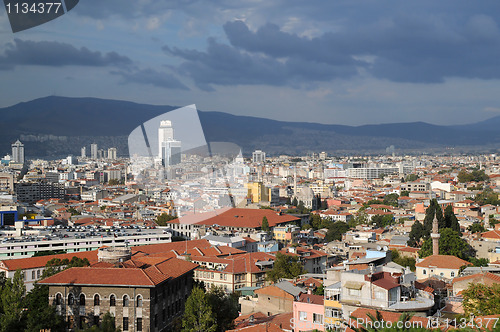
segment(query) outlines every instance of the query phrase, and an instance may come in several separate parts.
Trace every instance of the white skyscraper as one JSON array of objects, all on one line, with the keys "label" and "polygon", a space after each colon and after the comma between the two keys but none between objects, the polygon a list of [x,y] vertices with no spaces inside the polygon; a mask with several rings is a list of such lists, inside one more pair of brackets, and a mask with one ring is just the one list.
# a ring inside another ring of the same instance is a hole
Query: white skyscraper
[{"label": "white skyscraper", "polygon": [[86,158],[86,147],[82,147],[81,150],[81,156],[82,158]]},{"label": "white skyscraper", "polygon": [[181,162],[181,142],[174,139],[174,130],[172,126],[172,122],[168,120],[165,120],[160,122],[158,137],[159,148],[158,155],[162,160],[162,166],[170,166],[178,164]]},{"label": "white skyscraper", "polygon": [[113,147],[108,149],[108,159],[112,160],[116,160],[117,158],[117,149]]},{"label": "white skyscraper", "polygon": [[93,143],[92,145],[91,143],[91,152],[90,156],[91,158],[96,160],[97,158],[98,160],[98,148],[97,144]]},{"label": "white skyscraper", "polygon": [[260,150],[255,150],[252,155],[252,159],[253,163],[263,163],[265,162],[266,156],[265,152],[264,152]]},{"label": "white skyscraper", "polygon": [[24,144],[18,140],[10,146],[12,146],[12,158],[11,160],[15,163],[24,163]]},{"label": "white skyscraper", "polygon": [[171,121],[167,120],[160,122],[159,132],[158,136],[159,142],[159,149],[158,156],[162,158],[162,153],[163,143],[169,141],[173,141],[174,139],[174,129],[173,129]]}]

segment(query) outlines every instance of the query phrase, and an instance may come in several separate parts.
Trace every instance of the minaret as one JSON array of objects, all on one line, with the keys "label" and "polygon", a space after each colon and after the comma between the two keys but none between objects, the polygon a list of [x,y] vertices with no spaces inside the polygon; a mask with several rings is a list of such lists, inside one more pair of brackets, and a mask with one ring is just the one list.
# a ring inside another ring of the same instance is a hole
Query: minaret
[{"label": "minaret", "polygon": [[431,234],[433,251],[433,255],[439,255],[439,241],[440,235],[438,229],[437,211],[436,211],[433,222],[432,227],[432,232]]},{"label": "minaret", "polygon": [[488,213],[485,213],[484,222],[484,226],[487,230],[488,229],[490,228],[490,224],[489,215]]}]

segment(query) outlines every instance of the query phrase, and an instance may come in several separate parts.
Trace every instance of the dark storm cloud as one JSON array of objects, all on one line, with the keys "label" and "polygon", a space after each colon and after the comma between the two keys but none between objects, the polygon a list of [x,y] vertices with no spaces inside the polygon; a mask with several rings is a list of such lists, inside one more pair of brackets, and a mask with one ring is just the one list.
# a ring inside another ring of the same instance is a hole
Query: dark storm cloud
[{"label": "dark storm cloud", "polygon": [[265,55],[244,52],[232,46],[219,43],[213,39],[209,37],[207,50],[203,52],[195,50],[187,50],[165,46],[162,48],[166,53],[186,60],[176,69],[179,73],[191,77],[200,88],[209,91],[213,90],[212,84],[217,85],[241,85],[264,84],[276,86],[281,86],[285,85],[296,86],[316,81],[327,81],[337,78],[345,78],[355,75],[357,70],[352,66],[340,66],[329,64],[321,64],[298,57],[294,57],[284,60]]},{"label": "dark storm cloud", "polygon": [[115,52],[103,53],[96,51],[92,51],[85,47],[77,48],[70,44],[50,41],[26,41],[15,38],[14,43],[8,43],[5,48],[3,55],[0,55],[0,69],[10,69],[20,65],[32,65],[56,67],[72,65],[81,66],[93,66],[97,67],[108,66],[126,66],[133,63],[130,59]]},{"label": "dark storm cloud", "polygon": [[173,89],[189,90],[189,88],[184,85],[176,78],[172,75],[167,73],[159,72],[152,69],[142,69],[144,70],[128,71],[111,71],[112,74],[121,76],[124,83],[132,83],[145,84],[152,85],[157,87]]},{"label": "dark storm cloud", "polygon": [[325,32],[314,38],[300,36],[296,33],[286,32],[278,26],[268,23],[252,32],[243,21],[226,22],[224,29],[230,45],[224,45],[209,38],[207,51],[185,50],[164,46],[164,51],[185,61],[178,67],[179,71],[194,79],[199,86],[242,84],[287,85],[292,86],[355,76],[361,68],[372,76],[397,82],[428,83],[439,83],[450,77],[490,79],[500,78],[500,68],[497,64],[500,53],[500,33],[496,21],[490,16],[484,14],[468,16],[453,20],[448,17],[422,17],[403,13],[399,17],[374,22],[368,25],[346,26],[334,32]]}]

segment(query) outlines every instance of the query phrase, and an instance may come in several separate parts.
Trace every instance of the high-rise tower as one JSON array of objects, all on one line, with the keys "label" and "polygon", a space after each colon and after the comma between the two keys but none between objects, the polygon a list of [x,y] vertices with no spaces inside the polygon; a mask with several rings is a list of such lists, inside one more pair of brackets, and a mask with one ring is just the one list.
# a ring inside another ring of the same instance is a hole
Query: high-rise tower
[{"label": "high-rise tower", "polygon": [[160,121],[160,125],[158,135],[159,154],[158,155],[162,160],[162,166],[172,166],[181,163],[181,141],[174,140],[174,130],[172,124],[172,122],[168,120]]},{"label": "high-rise tower", "polygon": [[24,164],[24,144],[17,140],[16,142],[11,145],[12,149],[12,161],[16,163],[19,163]]}]

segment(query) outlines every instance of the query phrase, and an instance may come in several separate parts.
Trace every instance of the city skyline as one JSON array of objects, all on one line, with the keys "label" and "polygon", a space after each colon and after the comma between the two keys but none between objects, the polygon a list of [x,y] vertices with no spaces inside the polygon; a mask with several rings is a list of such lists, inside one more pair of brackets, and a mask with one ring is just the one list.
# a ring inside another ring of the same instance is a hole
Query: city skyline
[{"label": "city skyline", "polygon": [[200,1],[178,2],[168,4],[143,2],[124,5],[114,0],[99,4],[82,2],[66,15],[36,28],[12,34],[5,11],[0,11],[0,45],[4,46],[0,61],[4,89],[0,107],[51,95],[114,99],[162,105],[182,106],[196,103],[200,109],[292,121],[310,121],[334,124],[366,124],[423,121],[436,124],[464,124],[487,119],[499,114],[500,107],[497,95],[500,74],[496,65],[499,50],[498,5],[492,1],[473,5],[463,1],[435,3],[427,0],[414,4],[387,1],[374,3],[369,1],[338,1],[327,4],[277,1],[270,3],[243,1],[236,4],[219,1],[208,4]]}]

